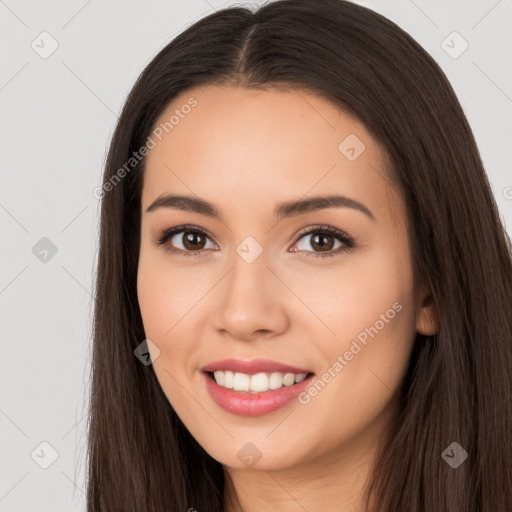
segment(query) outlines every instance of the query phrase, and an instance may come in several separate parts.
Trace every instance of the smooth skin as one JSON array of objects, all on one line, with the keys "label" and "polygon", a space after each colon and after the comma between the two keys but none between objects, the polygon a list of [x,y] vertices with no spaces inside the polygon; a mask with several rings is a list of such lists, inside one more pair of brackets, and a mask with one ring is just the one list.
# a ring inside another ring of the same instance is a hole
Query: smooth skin
[{"label": "smooth skin", "polygon": [[[345,512],[364,512],[361,497],[379,442],[397,411],[397,392],[405,373],[416,332],[431,335],[438,329],[428,290],[423,290],[417,303],[413,299],[414,283],[404,203],[388,178],[384,151],[362,124],[322,97],[306,91],[254,90],[232,86],[199,86],[179,94],[155,124],[164,122],[193,96],[198,104],[173,127],[147,156],[141,204],[142,218],[138,283],[138,297],[146,336],[161,350],[152,365],[164,393],[191,434],[213,458],[222,463],[232,480],[245,512],[315,510]],[[257,417],[243,417],[224,410],[208,395],[200,368],[213,361],[226,358],[265,358],[311,370],[319,379],[351,346],[357,335],[376,323],[396,302],[403,307],[306,405],[294,400],[279,410]],[[366,205],[374,219],[357,209],[345,206],[310,212],[276,221],[272,214],[278,203],[337,193]],[[150,204],[164,194],[186,195],[213,203],[221,215],[221,220],[195,212],[165,207],[146,212]],[[204,231],[192,245],[186,229],[159,246],[155,242],[162,230],[187,224]],[[364,151],[352,162],[337,147],[352,133],[365,145]],[[254,238],[263,252],[250,264],[236,250],[247,237]],[[319,225],[333,226],[352,237],[355,245],[349,251],[342,240],[319,229],[303,237],[302,233]],[[250,468],[236,454],[250,441],[262,455]]]}]

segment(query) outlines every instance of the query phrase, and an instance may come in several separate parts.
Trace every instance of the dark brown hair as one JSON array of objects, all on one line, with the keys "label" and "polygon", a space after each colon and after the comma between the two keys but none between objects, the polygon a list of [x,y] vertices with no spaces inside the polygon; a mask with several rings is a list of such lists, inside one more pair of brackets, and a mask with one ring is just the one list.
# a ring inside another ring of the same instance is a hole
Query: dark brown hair
[{"label": "dark brown hair", "polygon": [[[317,93],[360,120],[384,147],[391,166],[392,177],[405,201],[415,280],[429,285],[439,324],[436,336],[417,336],[401,392],[401,409],[390,439],[386,439],[367,489],[375,512],[510,512],[512,508],[512,268],[510,240],[505,231],[470,127],[446,75],[422,47],[394,23],[371,10],[343,0],[278,0],[253,11],[245,8],[225,8],[196,22],[161,50],[140,75],[125,104],[111,142],[103,180],[105,185],[146,141],[159,116],[176,95],[190,87],[209,84],[265,89],[278,86]],[[137,297],[136,283],[140,238],[141,195],[144,159],[102,196],[97,279],[95,283],[94,335],[88,442],[87,511],[175,511],[222,512],[225,486],[229,484],[221,464],[209,456],[188,432],[165,397],[151,365],[145,367],[134,355],[134,350],[145,338]],[[440,455],[455,440],[470,454],[462,465],[453,470]]]}]

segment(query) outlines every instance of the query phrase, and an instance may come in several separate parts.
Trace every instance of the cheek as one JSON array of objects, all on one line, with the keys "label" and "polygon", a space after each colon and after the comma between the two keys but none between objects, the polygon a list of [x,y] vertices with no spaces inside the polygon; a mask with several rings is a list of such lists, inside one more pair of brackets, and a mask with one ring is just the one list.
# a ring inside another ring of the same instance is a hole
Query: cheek
[{"label": "cheek", "polygon": [[[327,408],[329,403],[338,403],[342,408],[348,428],[357,429],[365,421],[371,421],[385,406],[400,384],[406,370],[415,335],[415,309],[412,301],[413,277],[407,258],[390,250],[369,256],[360,268],[353,267],[337,279],[327,280],[322,285],[332,299],[325,302],[324,316],[337,335],[322,343],[328,371],[337,377],[330,379],[334,383],[319,401]],[[329,379],[327,374],[324,380]]]},{"label": "cheek", "polygon": [[138,301],[147,337],[153,336],[162,340],[172,337],[174,326],[178,325],[199,298],[202,286],[198,285],[197,273],[193,274],[170,264],[165,255],[141,253],[138,270],[137,285]]},{"label": "cheek", "polygon": [[[280,270],[285,280],[293,283],[293,291],[312,312],[297,320],[305,326],[307,322],[323,331],[323,336],[317,337],[328,345],[331,341],[337,350],[346,342],[352,339],[360,332],[378,322],[378,327],[382,328],[381,315],[386,315],[386,331],[389,332],[407,316],[405,310],[412,294],[413,281],[409,263],[406,257],[385,246],[378,250],[349,254],[337,263],[330,266],[326,265],[284,269]],[[399,313],[392,307],[397,301],[405,308]]]},{"label": "cheek", "polygon": [[171,321],[174,316],[171,309],[172,303],[170,299],[171,295],[165,292],[167,288],[165,279],[157,278],[157,272],[145,272],[145,269],[139,267],[139,273],[137,285],[139,305],[146,335],[150,339],[162,339],[168,329],[172,326]]},{"label": "cheek", "polygon": [[[308,305],[331,331],[331,336],[326,330],[323,336],[316,335],[317,345],[322,354],[326,372],[334,373],[337,379],[331,390],[337,389],[336,396],[329,399],[351,402],[351,407],[372,409],[371,403],[382,405],[396,388],[405,372],[415,336],[415,309],[412,300],[413,278],[406,252],[398,253],[392,248],[385,248],[353,259],[331,271],[316,272],[314,280],[309,277],[300,281],[296,291],[303,296],[309,287]],[[307,328],[308,323],[317,326],[319,321],[309,314],[302,327]],[[330,379],[328,374],[324,380]]]},{"label": "cheek", "polygon": [[138,270],[137,283],[138,302],[141,314],[146,338],[156,344],[160,352],[158,357],[153,360],[153,366],[160,381],[165,380],[164,368],[172,374],[176,373],[176,364],[180,359],[180,349],[177,338],[173,340],[178,323],[178,319],[183,316],[179,302],[180,294],[176,292],[176,287],[171,275],[165,272],[156,261],[141,257]]},{"label": "cheek", "polygon": [[179,337],[179,329],[181,325],[179,319],[183,317],[183,307],[177,299],[180,295],[176,290],[175,282],[171,275],[158,268],[156,264],[152,265],[148,262],[140,260],[137,282],[138,300],[146,337],[158,347],[159,353],[157,357],[152,359],[152,365],[162,390],[173,407],[181,409],[186,401],[180,391],[180,383],[185,382],[186,377],[187,347],[184,336]]},{"label": "cheek", "polygon": [[193,340],[200,340],[203,336],[200,330],[204,328],[206,318],[200,316],[208,313],[202,306],[201,300],[211,287],[212,279],[191,268],[187,269],[169,263],[164,256],[152,254],[141,254],[138,271],[137,282],[138,301],[146,337],[155,343],[160,351],[159,357],[154,361],[153,367],[165,391],[175,389],[177,385],[172,376],[180,382],[190,378],[197,366],[197,343]]}]

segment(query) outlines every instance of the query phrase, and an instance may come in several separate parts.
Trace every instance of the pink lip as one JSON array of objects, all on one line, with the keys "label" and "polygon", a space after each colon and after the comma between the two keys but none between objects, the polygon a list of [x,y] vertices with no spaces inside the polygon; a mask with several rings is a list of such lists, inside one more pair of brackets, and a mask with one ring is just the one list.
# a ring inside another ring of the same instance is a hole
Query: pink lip
[{"label": "pink lip", "polygon": [[[315,375],[311,375],[301,382],[290,386],[284,386],[280,389],[270,390],[260,393],[252,393],[236,391],[219,386],[205,370],[202,374],[205,384],[210,395],[215,402],[226,411],[243,416],[257,416],[266,414],[274,411],[289,403],[310,385]],[[298,373],[307,373],[305,370]]]},{"label": "pink lip", "polygon": [[230,358],[217,361],[211,363],[202,368],[203,371],[208,372],[212,372],[217,370],[237,372],[252,375],[258,373],[269,373],[276,372],[300,374],[303,373],[312,373],[310,370],[296,367],[270,360],[262,359],[254,359],[249,361],[245,361],[238,359],[234,359]]}]

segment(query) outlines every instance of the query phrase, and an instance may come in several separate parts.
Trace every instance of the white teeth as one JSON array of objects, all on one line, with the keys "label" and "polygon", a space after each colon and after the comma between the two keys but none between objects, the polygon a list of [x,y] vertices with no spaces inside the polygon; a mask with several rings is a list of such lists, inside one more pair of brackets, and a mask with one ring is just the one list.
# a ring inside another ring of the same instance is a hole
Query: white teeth
[{"label": "white teeth", "polygon": [[282,387],[283,385],[283,374],[281,373],[272,373],[269,378],[269,388],[272,389],[278,389]]},{"label": "white teeth", "polygon": [[268,373],[259,373],[252,375],[236,372],[216,370],[213,374],[216,383],[223,387],[237,391],[242,391],[254,393],[264,392],[270,389],[279,389],[284,386],[290,386],[296,383],[302,382],[306,377],[307,373],[298,374],[288,373],[284,374],[280,372]]},{"label": "white teeth", "polygon": [[234,383],[233,388],[236,391],[244,391],[248,392],[249,391],[250,381],[250,376],[246,374],[239,373],[235,373],[233,383]]},{"label": "white teeth", "polygon": [[224,382],[223,386],[229,389],[232,389],[234,384],[234,376],[233,372],[229,371],[224,372],[220,371],[219,370],[219,374],[225,373],[224,374]]},{"label": "white teeth", "polygon": [[216,381],[219,385],[224,386],[225,384],[225,372],[221,371],[215,371],[214,373],[214,377]]},{"label": "white teeth", "polygon": [[282,382],[285,386],[289,386],[294,384],[295,382],[295,375],[290,373],[286,373],[288,374],[285,374],[282,380]]},{"label": "white teeth", "polygon": [[269,379],[266,373],[259,373],[251,376],[250,383],[250,390],[256,392],[262,392],[268,390],[268,385]]}]

